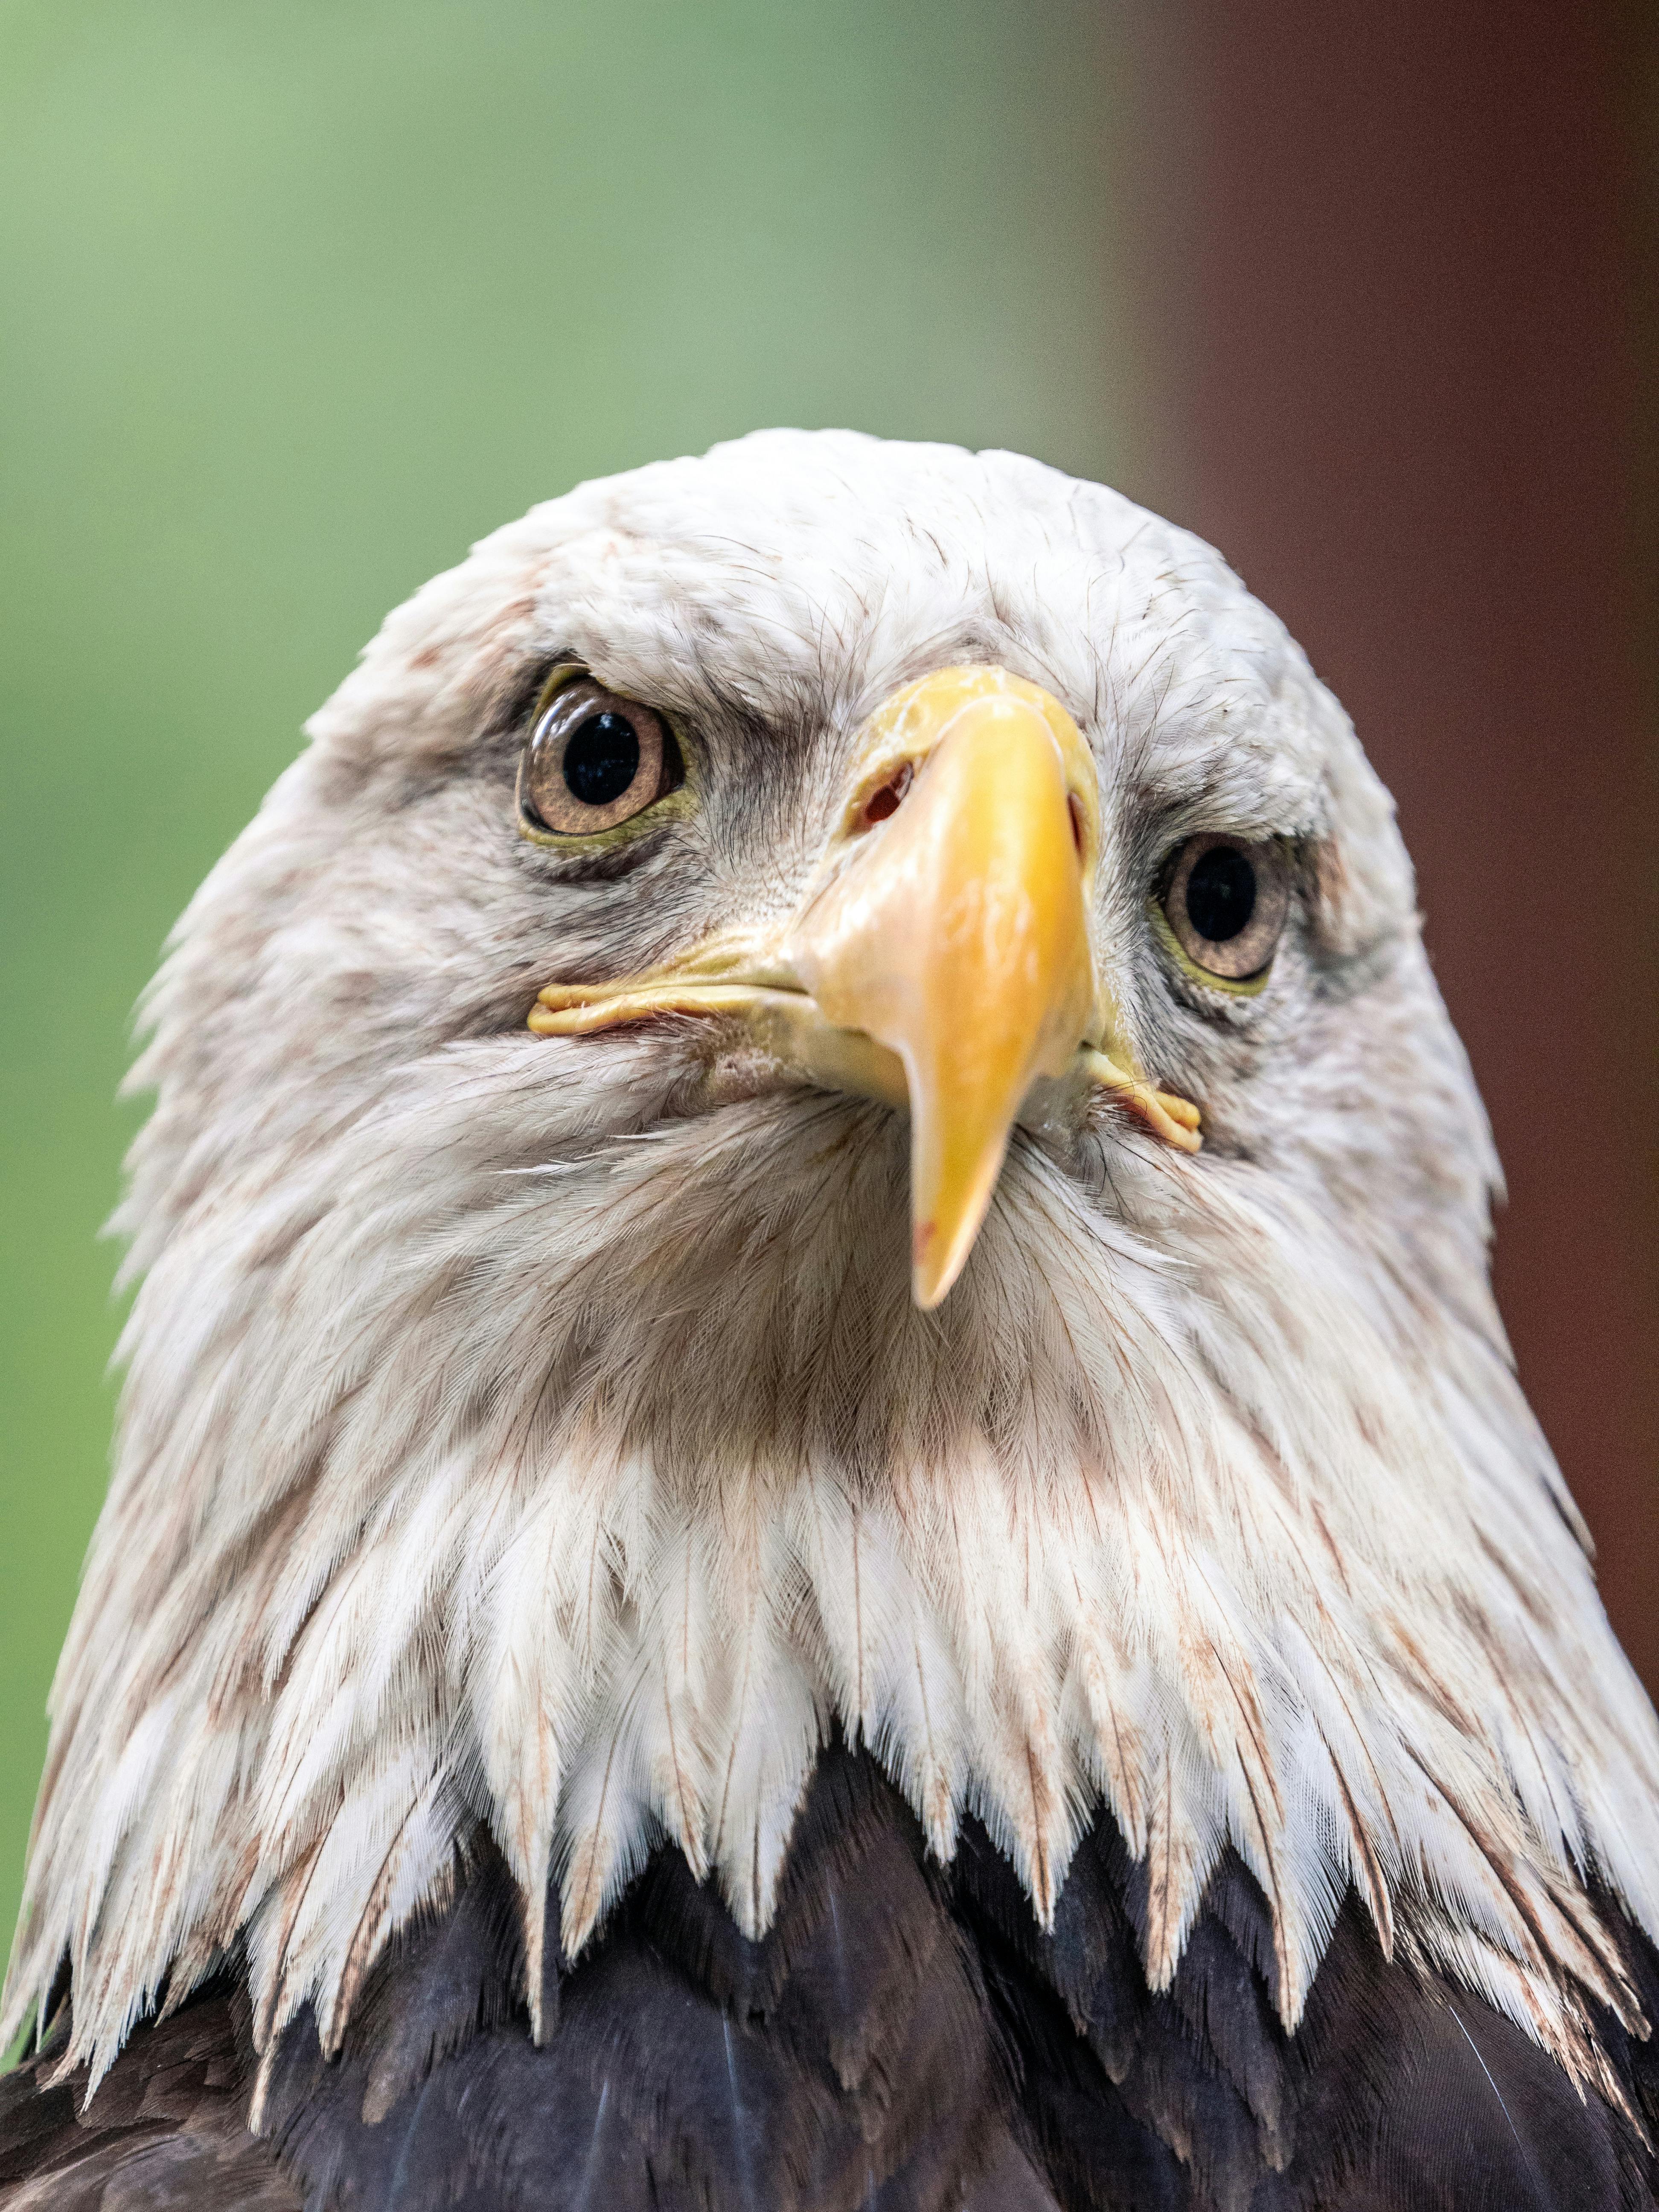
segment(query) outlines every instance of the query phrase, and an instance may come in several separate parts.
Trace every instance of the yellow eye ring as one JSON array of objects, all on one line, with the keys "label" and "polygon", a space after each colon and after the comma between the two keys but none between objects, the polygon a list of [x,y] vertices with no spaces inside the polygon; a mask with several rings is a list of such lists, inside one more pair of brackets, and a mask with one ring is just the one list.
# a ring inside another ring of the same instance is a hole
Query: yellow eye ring
[{"label": "yellow eye ring", "polygon": [[1265,988],[1289,913],[1291,879],[1286,854],[1276,841],[1252,841],[1221,833],[1206,833],[1187,839],[1166,863],[1162,890],[1149,901],[1149,912],[1158,941],[1186,975],[1206,988],[1231,995],[1255,996]]},{"label": "yellow eye ring", "polygon": [[610,690],[578,664],[556,669],[543,689],[520,759],[515,794],[520,833],[532,842],[562,849],[586,849],[602,844],[674,795],[684,784],[684,762],[672,727],[657,711]]}]

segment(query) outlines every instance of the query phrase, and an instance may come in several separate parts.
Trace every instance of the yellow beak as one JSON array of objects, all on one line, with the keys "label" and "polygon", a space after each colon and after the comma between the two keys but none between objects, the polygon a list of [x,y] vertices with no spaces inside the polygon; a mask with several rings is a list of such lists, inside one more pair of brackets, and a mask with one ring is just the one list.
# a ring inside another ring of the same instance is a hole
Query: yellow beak
[{"label": "yellow beak", "polygon": [[853,831],[859,842],[783,943],[782,954],[830,1024],[863,1032],[893,1050],[903,1065],[911,1117],[912,1259],[916,1303],[929,1309],[944,1298],[966,1260],[989,1205],[1018,1111],[1036,1076],[1062,1074],[1073,1063],[1090,1024],[1096,999],[1085,893],[1085,825],[1094,811],[1093,770],[1075,732],[1048,696],[996,670],[940,671],[890,702],[867,743],[879,773],[890,750],[912,781],[890,819]]},{"label": "yellow beak", "polygon": [[1197,1150],[1198,1109],[1149,1085],[1129,1062],[1097,977],[1089,938],[1089,892],[1098,841],[1098,799],[1092,757],[1072,720],[1048,693],[995,667],[941,669],[894,696],[862,732],[849,805],[802,908],[779,939],[722,933],[661,969],[609,985],[548,986],[529,1020],[540,1034],[580,1034],[671,1013],[738,1020],[768,1053],[811,1081],[909,1105],[913,1291],[919,1306],[936,1307],[957,1278],[982,1224],[1023,1102],[1037,1078],[1079,1072],[1179,1149]]}]

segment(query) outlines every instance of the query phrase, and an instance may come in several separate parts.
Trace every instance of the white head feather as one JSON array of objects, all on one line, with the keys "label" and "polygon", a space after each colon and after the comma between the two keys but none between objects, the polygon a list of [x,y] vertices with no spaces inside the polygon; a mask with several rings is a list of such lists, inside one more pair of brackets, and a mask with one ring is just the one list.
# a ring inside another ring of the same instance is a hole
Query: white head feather
[{"label": "white head feather", "polygon": [[[54,1728],[3,2035],[71,1957],[75,2058],[106,2065],[137,2014],[245,1945],[263,2041],[309,1998],[329,2044],[387,1936],[447,1888],[486,1827],[520,1881],[533,1960],[552,1881],[568,1952],[585,1943],[642,1854],[666,1838],[718,1878],[742,1927],[763,1929],[801,1789],[832,1723],[874,1747],[946,1858],[965,1808],[986,1820],[1047,1917],[1082,1827],[1103,1800],[1149,1869],[1144,1951],[1153,1985],[1167,1984],[1217,1854],[1235,1844],[1271,1901],[1279,2012],[1293,2025],[1350,1883],[1395,1952],[1430,1958],[1489,1996],[1589,2079],[1585,1995],[1627,2006],[1620,1965],[1585,1895],[1594,1880],[1659,1936],[1659,1732],[1598,1605],[1579,1522],[1516,1385],[1486,1280],[1488,1133],[1419,940],[1408,866],[1385,794],[1301,653],[1210,550],[1113,494],[1010,455],[778,432],[580,489],[499,532],[392,617],[185,918],[152,994],[137,1083],[158,1093],[121,1215],[142,1285],[129,1328],[118,1463],[53,1694]],[[550,979],[629,972],[734,918],[786,915],[823,843],[859,725],[904,679],[983,658],[1053,691],[1094,748],[1105,819],[1097,931],[1141,1062],[1205,1106],[1206,1149],[1194,1160],[1115,1117],[1018,1137],[967,1273],[936,1315],[908,1302],[904,1134],[886,1110],[736,1069],[718,1108],[689,1111],[702,1043],[670,1028],[586,1041],[531,1036],[525,1012]],[[701,746],[700,805],[632,871],[563,871],[515,837],[511,799],[527,681],[562,655],[679,718]],[[1161,854],[1203,829],[1291,839],[1306,860],[1293,928],[1262,996],[1200,1009],[1158,956],[1145,903]]]}]

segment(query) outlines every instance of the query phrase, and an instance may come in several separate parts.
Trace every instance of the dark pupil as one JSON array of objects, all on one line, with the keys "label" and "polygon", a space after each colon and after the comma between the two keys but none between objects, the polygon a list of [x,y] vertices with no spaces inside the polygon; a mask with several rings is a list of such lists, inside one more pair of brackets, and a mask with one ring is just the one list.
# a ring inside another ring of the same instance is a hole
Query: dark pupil
[{"label": "dark pupil", "polygon": [[1218,944],[1235,938],[1249,925],[1256,902],[1256,878],[1250,860],[1237,849],[1219,845],[1205,852],[1192,867],[1186,887],[1187,915],[1198,935]]},{"label": "dark pupil", "polygon": [[589,717],[570,735],[562,757],[562,772],[568,788],[580,803],[596,807],[605,805],[622,797],[634,781],[640,763],[640,744],[635,730],[625,715],[606,711]]}]

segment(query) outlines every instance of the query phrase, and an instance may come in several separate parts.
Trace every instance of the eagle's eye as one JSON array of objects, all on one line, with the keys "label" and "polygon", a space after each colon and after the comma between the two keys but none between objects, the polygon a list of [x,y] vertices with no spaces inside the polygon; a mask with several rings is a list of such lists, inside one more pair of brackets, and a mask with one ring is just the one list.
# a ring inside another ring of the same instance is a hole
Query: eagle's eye
[{"label": "eagle's eye", "polygon": [[1184,962],[1204,977],[1226,987],[1255,986],[1264,980],[1285,921],[1289,903],[1288,872],[1283,852],[1272,842],[1249,842],[1223,835],[1207,834],[1189,838],[1175,854],[1160,905]]},{"label": "eagle's eye", "polygon": [[517,784],[520,828],[533,839],[557,840],[606,831],[640,814],[678,784],[682,771],[672,734],[655,711],[609,691],[591,678],[578,674],[552,680],[545,692],[522,757]]}]

